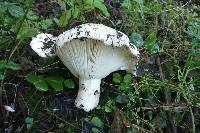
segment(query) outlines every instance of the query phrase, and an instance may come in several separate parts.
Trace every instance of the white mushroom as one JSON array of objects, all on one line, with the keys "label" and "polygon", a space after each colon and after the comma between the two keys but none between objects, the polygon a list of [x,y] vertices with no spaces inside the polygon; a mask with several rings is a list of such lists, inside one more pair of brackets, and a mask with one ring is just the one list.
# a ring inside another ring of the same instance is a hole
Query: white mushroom
[{"label": "white mushroom", "polygon": [[56,38],[53,37],[53,35],[44,33],[40,33],[42,34],[39,34],[35,37],[33,37],[31,43],[30,42],[31,47],[38,55],[42,57],[46,57],[55,55],[55,44]]},{"label": "white mushroom", "polygon": [[[126,70],[135,74],[138,57],[139,53],[136,47],[132,44],[130,42],[128,38],[125,34],[121,32],[101,24],[95,24],[89,23],[87,24],[83,24],[76,27],[63,33],[57,37],[54,37],[48,34],[41,33],[35,39],[34,37],[30,45],[33,49],[39,55],[43,57],[54,55],[54,52],[59,57],[66,67],[70,70],[72,74],[79,78],[79,89],[75,104],[79,108],[81,108],[88,112],[93,109],[97,106],[99,102],[100,92],[100,87],[101,79],[107,76],[112,72],[119,70]],[[53,47],[46,47],[46,45],[52,46]],[[55,42],[54,45],[51,42]],[[51,45],[47,44],[50,42]]]}]

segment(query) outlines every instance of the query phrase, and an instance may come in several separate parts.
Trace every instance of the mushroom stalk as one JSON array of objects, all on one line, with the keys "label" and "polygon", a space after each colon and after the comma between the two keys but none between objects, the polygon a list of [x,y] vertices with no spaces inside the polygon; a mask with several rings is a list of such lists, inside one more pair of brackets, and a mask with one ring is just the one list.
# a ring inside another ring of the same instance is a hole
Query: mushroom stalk
[{"label": "mushroom stalk", "polygon": [[100,92],[100,87],[101,79],[90,79],[86,80],[80,79],[79,82],[79,88],[77,97],[75,103],[76,107],[83,109],[87,112],[88,112],[93,109],[97,106],[99,102]]}]

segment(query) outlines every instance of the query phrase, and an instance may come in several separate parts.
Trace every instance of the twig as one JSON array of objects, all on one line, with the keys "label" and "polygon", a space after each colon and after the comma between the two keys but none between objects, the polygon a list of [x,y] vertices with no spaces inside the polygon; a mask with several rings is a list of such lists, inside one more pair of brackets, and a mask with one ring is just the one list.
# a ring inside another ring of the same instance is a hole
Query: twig
[{"label": "twig", "polygon": [[20,91],[19,94],[21,97],[27,109],[27,113],[29,116],[29,107],[22,94],[21,93]]},{"label": "twig", "polygon": [[54,65],[60,62],[61,61],[56,61],[58,62],[55,62],[46,66],[42,67],[37,69],[37,71],[45,70],[45,69]]},{"label": "twig", "polygon": [[132,127],[136,128],[138,131],[138,132],[143,133],[152,133],[152,132],[146,129],[142,128],[139,126],[135,124],[132,124]]},{"label": "twig", "polygon": [[55,114],[50,111],[49,109],[45,109],[48,113],[52,115],[58,119],[71,126],[75,128],[81,130],[79,131],[84,131],[82,129],[74,125],[69,122],[66,121]]},{"label": "twig", "polygon": [[163,108],[164,109],[183,109],[187,108],[192,107],[200,108],[200,106],[190,105],[192,104],[181,103],[183,104],[163,104],[165,105],[157,104],[152,104],[144,105],[146,106],[141,108],[144,110],[151,110]]}]

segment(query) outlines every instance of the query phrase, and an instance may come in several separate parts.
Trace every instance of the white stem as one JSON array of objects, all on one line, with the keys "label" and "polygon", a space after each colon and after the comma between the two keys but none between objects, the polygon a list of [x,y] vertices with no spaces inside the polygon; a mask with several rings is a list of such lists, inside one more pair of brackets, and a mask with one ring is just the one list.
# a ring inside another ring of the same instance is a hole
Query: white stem
[{"label": "white stem", "polygon": [[93,109],[97,106],[99,102],[100,92],[100,87],[101,79],[97,79],[81,80],[80,78],[79,83],[79,88],[77,97],[75,103],[76,107],[80,108],[86,111],[87,112],[88,112]]}]

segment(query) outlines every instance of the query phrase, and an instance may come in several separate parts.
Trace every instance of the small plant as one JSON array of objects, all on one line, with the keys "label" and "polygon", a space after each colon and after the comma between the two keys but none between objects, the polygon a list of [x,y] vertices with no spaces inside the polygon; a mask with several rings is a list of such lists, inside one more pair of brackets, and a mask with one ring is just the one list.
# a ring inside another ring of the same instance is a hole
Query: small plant
[{"label": "small plant", "polygon": [[108,113],[113,112],[113,111],[115,108],[115,102],[113,100],[109,99],[103,107],[103,110]]},{"label": "small plant", "polygon": [[125,91],[127,92],[129,89],[130,85],[132,82],[132,78],[131,74],[127,74],[122,78],[121,74],[119,73],[114,73],[113,76],[113,81],[112,79],[113,83],[118,84],[119,84],[119,86],[120,90]]},{"label": "small plant", "polygon": [[16,71],[21,69],[21,66],[18,64],[12,61],[6,62],[8,61],[3,60],[1,61],[0,62],[0,80],[3,80],[5,77],[5,71],[8,70],[12,70]]},{"label": "small plant", "polygon": [[100,130],[104,128],[103,127],[104,123],[103,122],[99,117],[96,116],[92,117],[85,118],[85,120],[95,126],[92,127],[92,132],[94,133],[98,133],[102,131]]},{"label": "small plant", "polygon": [[97,9],[103,13],[106,17],[110,16],[110,15],[105,5],[103,0],[87,0],[80,2],[82,1],[75,1],[77,0],[73,1],[67,2],[67,5],[71,8],[67,9],[66,6],[66,4],[62,1],[58,1],[58,3],[62,8],[63,6],[62,10],[63,10],[58,22],[58,26],[61,27],[65,27],[69,22],[69,21],[73,19],[84,22],[86,21],[86,18],[85,13],[95,11]]},{"label": "small plant", "polygon": [[31,74],[30,74],[26,76],[26,80],[31,83],[35,86],[37,90],[42,91],[48,91],[49,87],[49,86],[53,88],[55,92],[56,91],[62,91],[64,88],[64,86],[71,89],[75,88],[75,84],[73,80],[72,79],[68,79],[64,80],[64,78],[60,76],[53,76],[37,75],[38,76]]},{"label": "small plant", "polygon": [[26,117],[25,120],[26,126],[29,131],[32,127],[33,125],[33,118],[31,117]]}]

